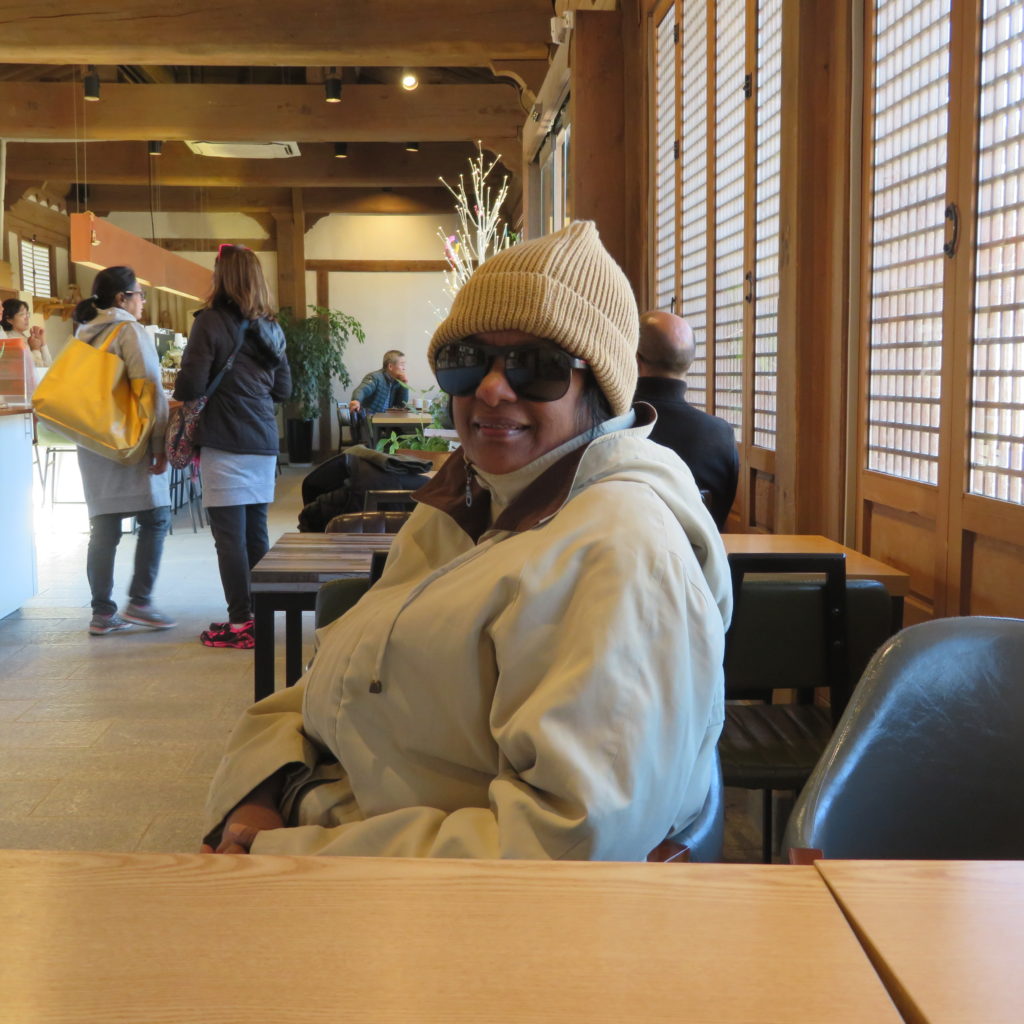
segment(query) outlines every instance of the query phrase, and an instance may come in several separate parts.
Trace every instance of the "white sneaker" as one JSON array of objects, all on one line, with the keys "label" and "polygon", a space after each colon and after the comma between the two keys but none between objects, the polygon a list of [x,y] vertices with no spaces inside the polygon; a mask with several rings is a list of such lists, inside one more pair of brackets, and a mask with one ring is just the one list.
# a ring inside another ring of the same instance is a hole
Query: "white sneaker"
[{"label": "white sneaker", "polygon": [[116,613],[108,615],[94,614],[90,622],[88,629],[89,634],[95,636],[102,636],[114,632],[131,628],[131,622],[127,621]]},{"label": "white sneaker", "polygon": [[154,629],[167,629],[178,625],[173,619],[151,606],[140,606],[129,603],[123,614],[123,619],[129,623],[148,627]]}]

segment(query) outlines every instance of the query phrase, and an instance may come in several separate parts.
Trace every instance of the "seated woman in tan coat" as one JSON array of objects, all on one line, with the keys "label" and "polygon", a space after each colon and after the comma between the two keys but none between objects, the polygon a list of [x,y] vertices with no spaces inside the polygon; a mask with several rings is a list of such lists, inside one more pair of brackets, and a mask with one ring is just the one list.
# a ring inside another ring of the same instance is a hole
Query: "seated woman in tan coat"
[{"label": "seated woman in tan coat", "polygon": [[602,246],[592,223],[583,222],[492,256],[462,289],[427,351],[439,384],[450,396],[461,445],[432,482],[416,492],[417,508],[393,545],[383,576],[353,609],[323,630],[315,663],[299,684],[252,706],[238,726],[211,787],[205,848],[219,852],[636,860],[696,818],[708,792],[723,715],[723,636],[732,603],[723,545],[688,471],[674,453],[647,440],[654,411],[630,406],[636,378],[637,309],[627,280]]}]

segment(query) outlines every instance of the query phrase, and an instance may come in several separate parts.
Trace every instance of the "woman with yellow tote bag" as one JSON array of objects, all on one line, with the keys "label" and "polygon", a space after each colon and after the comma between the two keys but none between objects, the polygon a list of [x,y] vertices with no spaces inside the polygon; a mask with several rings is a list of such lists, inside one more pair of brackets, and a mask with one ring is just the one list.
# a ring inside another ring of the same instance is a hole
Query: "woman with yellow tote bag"
[{"label": "woman with yellow tote bag", "polygon": [[[73,316],[79,327],[75,337],[97,348],[104,348],[121,359],[133,388],[154,389],[154,424],[148,438],[148,449],[141,459],[127,465],[78,445],[78,459],[90,520],[87,571],[93,601],[89,634],[99,637],[137,625],[163,630],[177,624],[153,606],[152,594],[171,518],[168,474],[164,445],[169,405],[162,389],[159,361],[154,341],[138,321],[146,299],[131,268],[117,265],[101,271],[94,280],[93,295],[78,305]],[[115,553],[120,540],[122,519],[134,516],[138,524],[133,573],[128,592],[128,603],[120,615],[113,594]]]}]

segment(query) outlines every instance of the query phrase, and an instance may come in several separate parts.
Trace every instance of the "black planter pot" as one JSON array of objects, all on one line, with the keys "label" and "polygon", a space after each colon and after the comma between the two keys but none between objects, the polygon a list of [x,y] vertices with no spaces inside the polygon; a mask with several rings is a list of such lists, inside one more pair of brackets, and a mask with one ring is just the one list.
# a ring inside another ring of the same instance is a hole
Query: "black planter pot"
[{"label": "black planter pot", "polygon": [[289,463],[293,465],[308,465],[312,464],[313,432],[313,420],[286,419],[286,435]]}]

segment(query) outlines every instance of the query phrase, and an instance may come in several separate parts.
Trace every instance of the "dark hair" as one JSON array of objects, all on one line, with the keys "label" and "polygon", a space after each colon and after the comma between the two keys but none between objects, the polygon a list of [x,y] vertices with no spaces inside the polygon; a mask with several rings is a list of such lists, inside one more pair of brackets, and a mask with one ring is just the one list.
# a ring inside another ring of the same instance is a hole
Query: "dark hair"
[{"label": "dark hair", "polygon": [[13,329],[12,324],[13,318],[19,313],[22,308],[29,309],[27,302],[16,298],[11,298],[3,301],[2,306],[2,319],[0,319],[0,325],[5,331],[9,331]]},{"label": "dark hair", "polygon": [[122,293],[136,290],[137,278],[132,268],[125,266],[113,266],[100,271],[96,276],[93,283],[93,295],[79,303],[76,307],[73,314],[74,321],[79,324],[86,323],[96,318],[100,310],[117,305],[117,296]]},{"label": "dark hair", "polygon": [[585,375],[583,390],[577,413],[577,426],[580,433],[593,428],[613,417],[613,412],[607,397],[601,388],[592,372],[588,370]]}]

